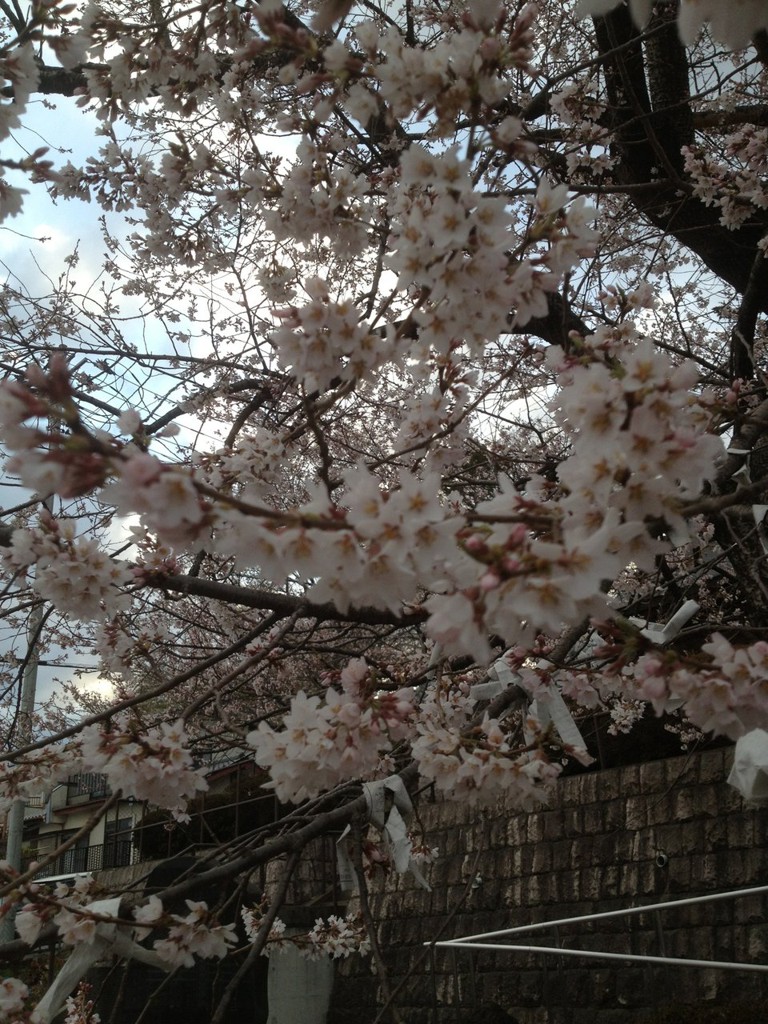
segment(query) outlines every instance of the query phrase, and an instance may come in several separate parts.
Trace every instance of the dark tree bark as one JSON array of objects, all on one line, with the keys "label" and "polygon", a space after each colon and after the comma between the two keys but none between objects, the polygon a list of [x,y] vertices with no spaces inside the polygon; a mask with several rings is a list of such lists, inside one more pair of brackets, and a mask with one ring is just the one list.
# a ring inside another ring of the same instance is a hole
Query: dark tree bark
[{"label": "dark tree bark", "polygon": [[[656,15],[647,38],[643,43],[626,7],[620,7],[604,17],[594,19],[599,53],[603,58],[618,165],[616,171],[617,183],[636,187],[628,194],[637,211],[659,230],[670,234],[697,255],[710,270],[741,294],[747,290],[753,270],[758,243],[768,228],[768,215],[753,218],[734,231],[720,225],[718,210],[706,206],[692,194],[692,186],[684,171],[681,147],[693,141],[694,118],[690,103],[687,53],[678,38],[675,5],[666,5]],[[768,313],[768,289],[759,298],[759,311]]]}]

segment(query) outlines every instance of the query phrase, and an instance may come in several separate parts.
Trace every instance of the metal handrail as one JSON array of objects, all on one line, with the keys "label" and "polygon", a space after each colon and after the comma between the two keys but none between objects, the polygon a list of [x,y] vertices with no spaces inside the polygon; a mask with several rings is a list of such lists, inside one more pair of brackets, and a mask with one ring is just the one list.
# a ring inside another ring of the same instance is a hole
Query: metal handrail
[{"label": "metal handrail", "polygon": [[509,944],[480,941],[498,937],[524,934],[536,931],[549,930],[560,926],[665,910],[674,908],[768,893],[768,885],[705,895],[636,906],[540,922],[451,939],[424,943],[425,947],[454,948],[532,953],[634,962],[656,963],[667,965],[688,966],[764,972],[768,971],[768,964],[745,963],[610,952],[588,949]]},{"label": "metal handrail", "polygon": [[64,853],[34,876],[36,881],[51,876],[86,873],[118,867],[128,866],[138,861],[129,838],[123,838],[104,844],[79,848],[74,847]]}]

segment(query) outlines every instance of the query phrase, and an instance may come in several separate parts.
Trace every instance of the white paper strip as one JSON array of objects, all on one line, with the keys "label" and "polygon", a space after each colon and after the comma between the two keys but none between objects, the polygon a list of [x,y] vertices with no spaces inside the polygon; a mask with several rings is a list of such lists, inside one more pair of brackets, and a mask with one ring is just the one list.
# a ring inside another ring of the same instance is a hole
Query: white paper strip
[{"label": "white paper strip", "polygon": [[[58,1014],[85,974],[98,960],[113,955],[123,958],[132,958],[167,971],[171,968],[153,952],[138,945],[130,936],[130,926],[119,925],[111,920],[96,923],[95,934],[91,942],[77,945],[32,1014],[33,1024],[48,1024]],[[91,903],[82,908],[97,914],[112,917],[119,917],[121,899],[117,897]]]},{"label": "white paper strip", "polygon": [[[369,820],[382,831],[385,844],[399,873],[410,871],[421,886],[429,890],[430,888],[412,857],[412,844],[408,836],[407,821],[413,813],[413,806],[407,790],[400,776],[393,776],[386,779],[362,784],[368,810]],[[388,791],[393,797],[393,804],[387,816],[386,811],[386,795]]]},{"label": "white paper strip", "polygon": [[343,891],[347,892],[356,890],[357,886],[357,881],[352,860],[349,853],[348,842],[351,835],[351,826],[347,825],[338,840],[336,845],[337,853],[337,863],[340,885]]},{"label": "white paper strip", "polygon": [[768,733],[756,728],[738,739],[735,748],[733,766],[727,780],[749,803],[760,806],[768,806]]},{"label": "white paper strip", "polygon": [[637,618],[630,618],[629,621],[640,627],[640,633],[652,642],[662,646],[672,641],[699,609],[700,605],[695,600],[687,600],[665,625],[658,623],[649,623],[643,626],[644,620]]},{"label": "white paper strip", "polygon": [[502,692],[506,687],[497,679],[475,684],[470,687],[470,696],[473,700],[478,701],[491,700]]}]

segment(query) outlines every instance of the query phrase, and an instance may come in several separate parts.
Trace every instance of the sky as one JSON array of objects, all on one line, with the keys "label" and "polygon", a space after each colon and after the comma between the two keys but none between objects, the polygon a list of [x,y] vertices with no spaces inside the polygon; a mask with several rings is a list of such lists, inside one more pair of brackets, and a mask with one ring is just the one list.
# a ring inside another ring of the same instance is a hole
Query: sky
[{"label": "sky", "polygon": [[[102,274],[105,252],[99,220],[106,213],[98,203],[51,198],[44,184],[31,182],[19,172],[8,171],[9,183],[28,190],[20,214],[0,224],[0,273],[10,283],[23,284],[32,295],[45,296],[66,268],[66,260],[77,247],[78,261],[72,275],[82,293]],[[91,112],[78,107],[75,97],[33,97],[23,117],[23,126],[2,143],[2,158],[18,160],[42,146],[50,147],[46,156],[56,168],[70,161],[79,166],[97,151],[102,140],[98,137],[99,119]],[[38,703],[52,693],[54,676],[65,677],[73,672],[41,666],[39,670]],[[193,416],[180,418],[184,438],[190,443],[207,446],[220,443],[214,437],[198,436],[198,426]],[[26,637],[4,631],[0,620],[0,657],[12,647],[17,657],[26,650]],[[4,482],[0,475],[0,509],[15,507],[29,495]],[[121,241],[136,228],[125,223],[123,213],[106,214],[110,232]],[[122,296],[120,300],[121,315],[129,316],[140,309],[140,299]],[[82,685],[97,689],[103,688],[97,673],[93,672],[83,678]],[[289,157],[295,147],[294,140],[282,140],[281,148]],[[71,659],[79,664],[94,664],[96,659],[86,656]],[[131,522],[124,520],[121,525],[127,529]],[[205,281],[200,283],[204,295]],[[275,139],[268,144],[274,149]]]},{"label": "sky", "polygon": [[[52,200],[43,184],[26,182],[20,173],[8,172],[11,183],[27,189],[21,214],[0,224],[0,272],[5,280],[21,282],[34,294],[45,295],[50,289],[49,280],[56,280],[66,267],[65,260],[78,247],[79,259],[76,274],[79,283],[86,287],[99,275],[105,252],[98,221],[104,211],[96,204],[73,200]],[[51,147],[47,156],[57,167],[69,160],[80,164],[99,145],[96,136],[98,121],[94,115],[77,107],[75,98],[32,99],[22,127],[3,143],[2,156],[7,159],[18,159],[43,145]],[[73,671],[41,665],[38,671],[38,703],[52,694],[54,677],[70,676]],[[26,650],[26,638],[0,630],[0,655],[13,647],[18,656]],[[11,507],[24,500],[18,489],[7,486],[0,478],[0,506]],[[89,673],[83,684],[92,689],[104,689],[97,673]],[[86,655],[72,658],[76,664],[95,664],[95,658]],[[113,215],[109,226],[117,233],[121,232],[120,218]]]},{"label": "sky", "polygon": [[[96,204],[73,200],[51,200],[44,184],[28,182],[20,172],[8,172],[9,182],[27,189],[22,212],[0,225],[0,255],[6,274],[11,273],[32,287],[45,285],[44,273],[56,278],[64,267],[63,261],[79,241],[83,278],[89,273],[98,274],[103,247],[98,222],[102,209]],[[57,167],[69,160],[82,163],[98,144],[96,136],[98,121],[94,115],[77,107],[75,98],[67,97],[32,99],[23,118],[23,126],[3,142],[3,157],[17,159],[44,145],[50,146],[47,157]]]}]

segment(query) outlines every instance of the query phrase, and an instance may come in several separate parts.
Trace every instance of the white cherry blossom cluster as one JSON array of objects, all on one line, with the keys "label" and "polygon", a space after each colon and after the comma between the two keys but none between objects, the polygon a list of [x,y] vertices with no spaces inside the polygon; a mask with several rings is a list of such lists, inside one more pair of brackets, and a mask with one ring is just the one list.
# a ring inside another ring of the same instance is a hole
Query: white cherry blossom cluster
[{"label": "white cherry blossom cluster", "polygon": [[[33,42],[27,42],[20,46],[8,48],[0,59],[0,80],[11,86],[13,93],[13,101],[0,103],[0,140],[8,137],[12,132],[20,127],[20,116],[24,111],[31,94],[36,89],[39,79],[39,71],[35,57],[35,51]],[[20,213],[26,190],[10,185],[4,175],[0,172],[0,221]],[[39,150],[29,159],[28,164],[30,171],[38,158],[44,154],[45,150]]]},{"label": "white cherry blossom cluster", "polygon": [[94,632],[93,650],[98,656],[105,673],[124,677],[127,681],[131,679],[135,667],[154,651],[159,650],[168,639],[168,628],[159,620],[144,623],[138,628],[132,623],[125,622],[119,616],[96,625]]},{"label": "white cherry blossom cluster", "polygon": [[217,507],[213,542],[218,553],[236,557],[242,565],[256,566],[265,579],[283,580],[287,567],[311,583],[310,594],[315,602],[331,601],[342,611],[361,605],[401,612],[403,602],[411,602],[419,585],[429,589],[447,579],[470,581],[473,573],[461,577],[461,572],[472,565],[455,542],[455,535],[461,524],[440,499],[438,475],[428,470],[419,475],[408,470],[399,470],[390,488],[383,487],[378,477],[362,465],[344,475],[345,490],[336,503],[329,500],[323,488],[315,486],[313,498],[293,512],[261,514],[257,508],[251,516],[235,508]]},{"label": "white cherry blossom cluster", "polygon": [[[188,914],[183,916],[176,914],[166,915],[167,921],[171,922],[167,937],[153,941],[153,948],[160,958],[174,968],[194,966],[195,958],[208,959],[223,959],[238,941],[234,923],[219,924],[211,914],[205,902],[187,900]],[[151,915],[135,915],[142,925],[148,925],[151,916],[158,913],[157,905],[152,905]],[[160,903],[157,897],[150,898]]]},{"label": "white cherry blossom cluster", "polygon": [[455,733],[425,715],[418,720],[418,735],[412,746],[414,759],[418,764],[421,777],[454,798],[486,802],[503,793],[512,796],[516,806],[530,809],[545,801],[562,768],[535,750],[527,749],[516,740],[509,737],[503,723],[496,719],[486,718],[467,735]]},{"label": "white cherry blossom cluster", "polygon": [[[519,807],[532,808],[544,800],[562,770],[539,753],[536,743],[520,743],[519,721],[486,717],[478,724],[471,726],[468,718],[476,708],[466,686],[452,687],[435,686],[423,705],[416,726],[416,737],[412,744],[412,752],[422,778],[434,784],[439,791],[472,802],[492,800],[501,793],[512,796]],[[535,733],[535,723],[530,722],[531,731]]]},{"label": "white cherry blossom cluster", "polygon": [[701,649],[708,660],[678,658],[663,653],[643,655],[627,673],[632,688],[640,699],[650,702],[658,714],[684,700],[686,718],[704,732],[713,732],[734,739],[755,728],[767,729],[768,723],[768,643],[760,641],[748,646],[736,647],[720,634],[716,632]]},{"label": "white cherry blossom cluster", "polygon": [[193,542],[204,533],[210,520],[209,506],[201,497],[195,487],[192,474],[183,468],[167,466],[151,455],[128,446],[121,459],[113,461],[114,468],[119,474],[118,479],[104,487],[101,493],[105,500],[112,502],[122,514],[139,513],[143,525],[157,534],[160,539],[171,546],[183,546]]},{"label": "white cherry blossom cluster", "polygon": [[567,146],[564,156],[570,182],[591,182],[604,176],[612,169],[617,159],[610,146],[610,133],[599,121],[605,110],[605,102],[597,96],[598,86],[591,76],[565,86],[551,97],[550,108],[561,124]]},{"label": "white cherry blossom cluster", "polygon": [[535,243],[536,251],[510,264],[509,252],[519,245],[517,217],[503,198],[482,195],[474,186],[470,162],[459,158],[455,148],[433,154],[420,145],[412,145],[400,158],[400,180],[393,188],[388,207],[392,220],[387,267],[398,276],[398,288],[409,290],[419,301],[411,316],[419,328],[419,345],[425,352],[431,349],[444,356],[458,343],[467,345],[472,352],[479,352],[503,331],[511,307],[516,307],[516,322],[526,324],[532,317],[547,315],[547,295],[558,287],[563,275],[583,256],[592,253],[597,236],[589,224],[594,211],[579,198],[568,205],[566,186],[552,187],[542,178],[534,202],[536,217],[526,243]]},{"label": "white cherry blossom cluster", "polygon": [[88,983],[80,982],[74,996],[67,997],[65,1005],[66,1009],[64,1024],[101,1024],[101,1015],[95,1011],[93,1001],[88,997],[92,987]]},{"label": "white cherry blossom cluster", "polygon": [[284,324],[270,336],[279,364],[293,373],[308,393],[318,390],[323,391],[334,381],[366,380],[384,360],[391,359],[395,345],[394,328],[389,328],[385,336],[371,330],[360,318],[356,307],[350,300],[332,301],[325,281],[318,277],[305,282],[304,286],[311,300],[302,307],[294,306],[278,312]]},{"label": "white cherry blossom cluster", "polygon": [[317,599],[334,601],[339,607],[347,607],[348,601],[396,610],[413,599],[414,589],[421,585],[431,589],[440,581],[461,579],[468,562],[454,540],[459,523],[440,500],[438,476],[426,471],[420,477],[410,472],[399,472],[396,485],[389,489],[382,488],[377,478],[361,466],[345,475],[344,502],[347,506],[346,521],[356,542],[351,552],[344,532],[329,539],[327,557],[338,558],[336,572],[327,574],[311,591]]},{"label": "white cherry blossom cluster", "polygon": [[[429,465],[437,470],[464,458],[465,452],[464,444],[468,431],[464,419],[470,394],[464,380],[458,380],[449,388],[434,387],[424,391],[416,388],[406,396],[399,409],[398,430],[394,443],[401,450],[415,449],[412,457],[416,460],[429,443]],[[434,437],[439,434],[446,434],[444,442],[437,447],[434,443]]]},{"label": "white cherry blossom cluster", "polygon": [[[47,372],[33,362],[25,370],[26,382],[8,379],[0,383],[0,424],[4,441],[8,448],[16,453],[5,464],[6,471],[18,477],[25,486],[45,497],[54,493],[64,497],[76,497],[104,482],[106,463],[103,452],[81,438],[79,414],[73,400],[72,386],[66,356],[61,352],[56,352],[50,358]],[[46,417],[50,425],[48,429],[42,429]]]},{"label": "white cherry blossom cluster", "polygon": [[31,946],[36,942],[44,925],[50,922],[57,928],[59,939],[67,945],[74,946],[83,942],[92,942],[96,933],[97,919],[82,908],[91,900],[95,882],[91,875],[77,877],[72,886],[60,882],[55,885],[52,896],[42,900],[34,899],[40,892],[40,887],[33,883],[25,892],[30,900],[16,913],[15,928],[22,941]]},{"label": "white cherry blossom cluster", "polygon": [[12,1021],[16,1015],[21,1014],[24,1009],[24,1005],[29,995],[29,990],[27,985],[19,979],[12,977],[6,977],[0,981],[0,1018],[4,1021]]},{"label": "white cherry blossom cluster", "polygon": [[699,376],[693,363],[686,361],[676,366],[667,354],[657,349],[649,339],[638,336],[631,325],[623,325],[618,335],[606,328],[587,338],[571,358],[551,349],[547,359],[560,370],[560,388],[552,404],[555,417],[571,440],[573,452],[558,469],[559,481],[569,492],[559,505],[580,529],[598,526],[608,510],[619,510],[623,523],[641,523],[657,517],[684,532],[685,526],[677,508],[680,499],[697,495],[704,480],[712,478],[716,461],[725,454],[721,439],[706,431],[710,417],[704,401],[693,392]]},{"label": "white cherry blossom cluster", "polygon": [[368,226],[376,217],[375,209],[369,197],[370,183],[363,175],[355,175],[345,168],[330,168],[327,155],[311,140],[304,137],[297,147],[295,161],[280,182],[279,195],[275,195],[274,181],[255,174],[245,200],[260,205],[266,201],[265,224],[278,240],[290,239],[291,243],[309,244],[318,240],[327,240],[334,253],[343,258],[358,256],[367,246]]},{"label": "white cherry blossom cluster", "polygon": [[382,755],[391,750],[394,744],[410,735],[414,708],[412,690],[399,690],[393,693],[376,689],[376,677],[363,659],[354,659],[342,670],[340,677],[341,691],[329,685],[323,696],[308,696],[302,691],[295,695],[278,731],[264,720],[247,737],[247,742],[254,749],[257,763],[269,770],[271,782],[279,801],[299,802],[331,788],[342,780],[370,776],[378,766]]},{"label": "white cherry blossom cluster", "polygon": [[[310,931],[306,933],[286,934],[286,924],[278,918],[274,918],[261,955],[269,956],[274,953],[284,953],[291,947],[297,949],[301,955],[309,959],[318,959],[326,955],[336,959],[346,958],[353,954],[368,955],[372,947],[364,925],[359,915],[351,913],[344,918],[332,914],[326,919],[318,918]],[[264,917],[266,905],[263,900],[258,906],[242,908],[241,915],[247,938],[251,943],[255,940]]]},{"label": "white cherry blossom cluster", "polygon": [[683,147],[686,171],[690,177],[694,193],[706,206],[720,209],[720,223],[730,230],[736,230],[768,207],[768,193],[765,182],[768,169],[768,130],[750,126],[728,134],[724,148],[727,161],[714,158],[697,147]]},{"label": "white cherry blossom cluster", "polygon": [[559,388],[549,407],[571,444],[571,452],[558,468],[558,482],[564,493],[554,496],[534,479],[523,495],[508,484],[497,497],[477,505],[474,524],[459,533],[465,553],[475,561],[477,573],[472,585],[447,594],[436,593],[424,603],[431,615],[426,627],[428,634],[450,652],[471,652],[481,661],[491,657],[487,637],[495,633],[512,642],[526,642],[539,631],[555,636],[564,625],[607,611],[603,583],[614,580],[629,563],[650,567],[655,554],[668,546],[649,534],[649,525],[660,524],[680,542],[688,537],[680,502],[698,493],[704,480],[714,477],[716,460],[723,455],[722,440],[706,431],[709,415],[706,405],[693,391],[698,375],[690,362],[677,365],[626,324],[617,336],[608,329],[584,340],[570,356],[551,348],[546,360],[558,373]]},{"label": "white cherry blossom cluster", "polygon": [[[473,5],[452,33],[447,33],[423,51],[406,43],[397,29],[366,22],[355,27],[354,36],[373,63],[372,72],[378,84],[379,95],[388,103],[395,117],[406,118],[429,109],[435,111],[437,132],[449,133],[455,130],[456,119],[462,115],[476,116],[479,101],[492,109],[511,91],[513,78],[505,72],[512,68],[530,69],[533,39],[532,28],[538,14],[538,7],[533,3],[525,4],[513,24],[505,26],[507,12],[501,3],[490,3],[481,7]],[[377,63],[377,54],[386,52],[387,60]],[[352,103],[360,103],[360,98],[353,92]]]},{"label": "white cherry blossom cluster", "polygon": [[319,918],[309,933],[306,955],[314,959],[327,955],[334,959],[346,958],[353,954],[368,955],[371,950],[371,944],[362,920],[358,915],[350,914],[343,918],[332,914],[326,919]]},{"label": "white cherry blossom cluster", "polygon": [[113,615],[130,607],[130,594],[126,591],[134,578],[129,564],[123,560],[110,556],[94,538],[76,536],[77,525],[74,521],[47,516],[41,520],[40,528],[15,530],[3,559],[8,568],[25,570],[34,565],[32,584],[35,590],[58,609],[74,619],[89,620]]},{"label": "white cherry blossom cluster", "polygon": [[207,483],[218,491],[225,493],[233,492],[240,498],[255,504],[266,503],[274,498],[274,490],[279,486],[285,487],[291,474],[290,452],[282,436],[263,427],[240,434],[233,448],[218,450],[211,455],[198,455],[197,460],[204,471]]},{"label": "white cherry blossom cluster", "polygon": [[157,726],[139,729],[124,715],[116,715],[106,724],[87,725],[80,733],[80,751],[83,771],[104,773],[112,790],[171,810],[182,819],[188,801],[197,793],[208,788],[202,771],[195,768],[187,745],[188,739],[182,722],[164,722]]}]

